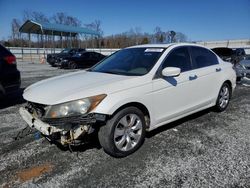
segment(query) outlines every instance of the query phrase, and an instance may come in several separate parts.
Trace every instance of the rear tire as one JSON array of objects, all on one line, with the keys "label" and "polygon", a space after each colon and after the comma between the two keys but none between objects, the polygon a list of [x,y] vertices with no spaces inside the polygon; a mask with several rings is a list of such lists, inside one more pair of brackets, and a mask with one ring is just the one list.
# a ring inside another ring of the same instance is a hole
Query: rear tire
[{"label": "rear tire", "polygon": [[145,138],[145,134],[146,126],[144,115],[138,108],[134,107],[128,107],[123,109],[114,115],[111,119],[107,121],[106,125],[101,127],[98,134],[99,141],[105,152],[112,156],[117,157],[125,157],[134,152],[143,144]]},{"label": "rear tire", "polygon": [[216,103],[215,108],[215,109],[217,112],[221,112],[225,110],[227,107],[229,103],[231,98],[232,90],[229,84],[225,82],[222,86],[219,92]]}]

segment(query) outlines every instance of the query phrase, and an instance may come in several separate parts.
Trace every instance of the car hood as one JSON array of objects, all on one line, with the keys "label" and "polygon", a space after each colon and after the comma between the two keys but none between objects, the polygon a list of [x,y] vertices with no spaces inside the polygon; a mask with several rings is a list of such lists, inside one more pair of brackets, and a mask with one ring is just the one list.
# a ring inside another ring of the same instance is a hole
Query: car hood
[{"label": "car hood", "polygon": [[141,83],[133,80],[139,78],[135,76],[126,76],[118,75],[103,73],[83,71],[78,71],[80,72],[76,72],[60,76],[50,78],[36,83],[32,85],[25,89],[23,96],[25,100],[41,104],[50,105],[58,104],[70,101],[88,97],[101,94],[108,94],[119,91],[127,89],[129,85],[129,87],[136,87],[137,83]]}]

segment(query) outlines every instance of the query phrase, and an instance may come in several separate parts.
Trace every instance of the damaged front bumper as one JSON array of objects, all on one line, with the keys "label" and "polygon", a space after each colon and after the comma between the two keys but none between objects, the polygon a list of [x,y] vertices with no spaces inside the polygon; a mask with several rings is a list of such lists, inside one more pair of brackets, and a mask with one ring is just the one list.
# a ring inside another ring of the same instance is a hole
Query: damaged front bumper
[{"label": "damaged front bumper", "polygon": [[76,143],[82,142],[81,141],[84,135],[93,132],[93,128],[94,127],[90,126],[99,121],[105,120],[105,115],[98,114],[94,114],[83,117],[79,119],[79,122],[77,122],[76,118],[71,120],[62,118],[54,120],[45,121],[40,120],[40,119],[29,112],[28,109],[21,107],[19,110],[19,112],[22,117],[28,125],[32,128],[34,128],[40,132],[47,138],[51,141],[56,141],[62,144],[63,145],[73,145]]}]

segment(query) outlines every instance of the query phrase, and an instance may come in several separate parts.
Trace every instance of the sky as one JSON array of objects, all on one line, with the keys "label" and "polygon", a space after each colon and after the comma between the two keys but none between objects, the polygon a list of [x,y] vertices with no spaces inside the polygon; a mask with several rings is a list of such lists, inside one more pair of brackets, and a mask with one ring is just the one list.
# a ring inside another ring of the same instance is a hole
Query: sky
[{"label": "sky", "polygon": [[101,20],[101,27],[104,32],[104,36],[107,36],[128,31],[132,28],[139,27],[142,32],[153,33],[156,26],[158,26],[164,31],[172,30],[184,33],[190,41],[207,41],[218,40],[241,39],[250,39],[250,0],[162,0],[77,0],[0,0],[0,39],[7,39],[11,34],[11,22],[14,17],[23,21],[23,13],[25,10],[43,12],[46,16],[51,17],[58,12],[64,12],[71,16],[77,17],[83,24],[91,23],[95,20]]}]

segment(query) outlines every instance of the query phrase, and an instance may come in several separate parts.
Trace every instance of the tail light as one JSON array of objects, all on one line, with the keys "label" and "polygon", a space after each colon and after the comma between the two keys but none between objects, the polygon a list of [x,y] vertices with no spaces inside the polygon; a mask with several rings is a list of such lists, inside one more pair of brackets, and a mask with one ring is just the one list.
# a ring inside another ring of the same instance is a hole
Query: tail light
[{"label": "tail light", "polygon": [[7,56],[4,58],[8,64],[16,64],[16,57],[14,56]]}]

